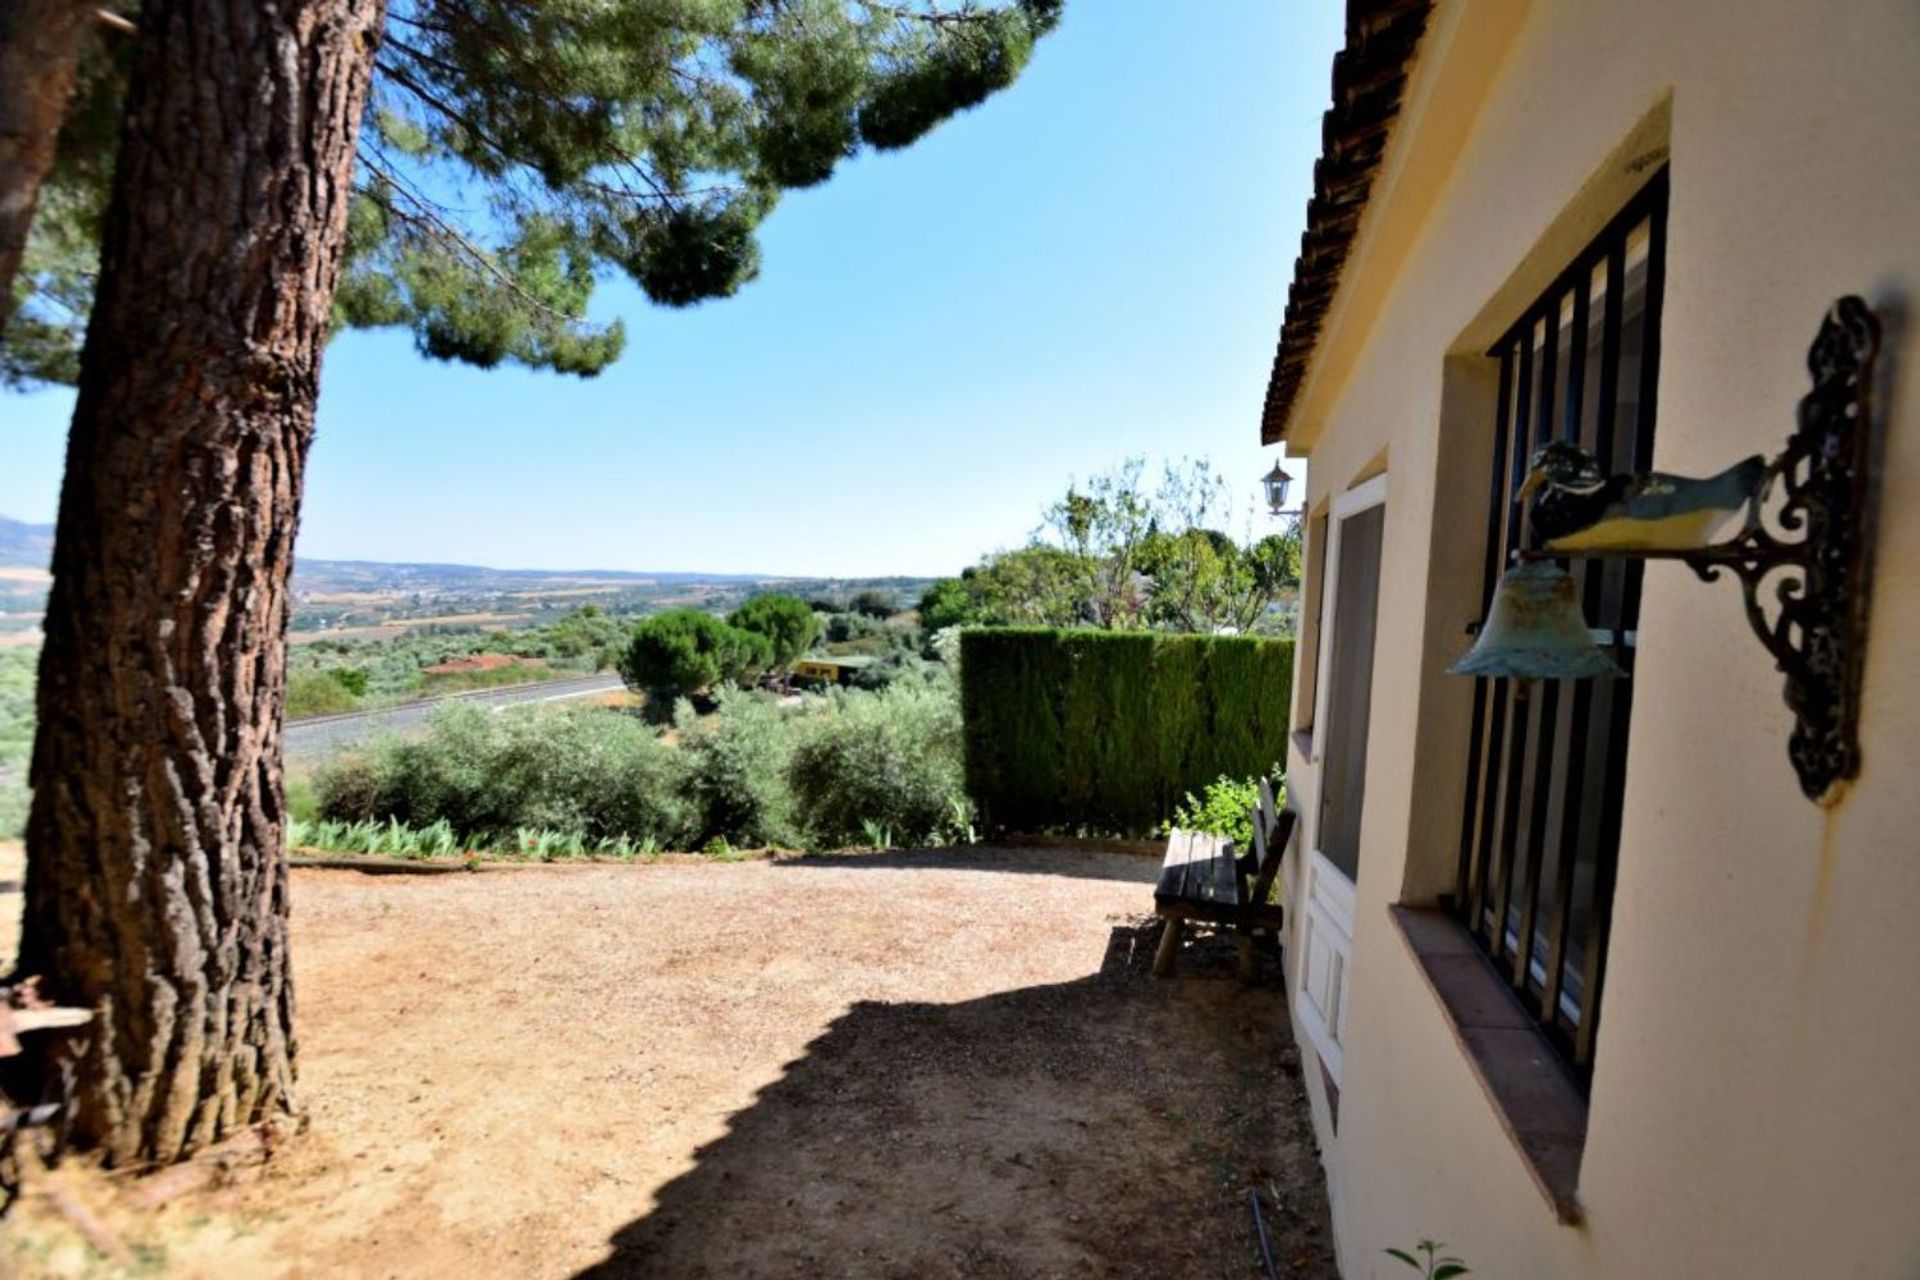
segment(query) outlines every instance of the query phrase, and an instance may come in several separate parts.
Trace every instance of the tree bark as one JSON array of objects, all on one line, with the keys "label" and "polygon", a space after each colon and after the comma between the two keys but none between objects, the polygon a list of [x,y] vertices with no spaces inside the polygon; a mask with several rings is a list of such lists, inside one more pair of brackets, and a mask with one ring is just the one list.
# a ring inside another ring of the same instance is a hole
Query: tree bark
[{"label": "tree bark", "polygon": [[5,0],[0,3],[0,336],[4,331],[14,308],[13,287],[42,185],[53,163],[59,131],[75,82],[82,45],[98,0]]},{"label": "tree bark", "polygon": [[293,1105],[294,1057],[281,743],[290,565],[330,307],[343,255],[351,166],[383,10],[383,0],[150,0],[142,8],[95,305],[85,345],[61,502],[40,672],[21,971],[43,973],[54,996],[99,1010],[72,1097],[73,1135],[117,1164],[173,1160]]}]

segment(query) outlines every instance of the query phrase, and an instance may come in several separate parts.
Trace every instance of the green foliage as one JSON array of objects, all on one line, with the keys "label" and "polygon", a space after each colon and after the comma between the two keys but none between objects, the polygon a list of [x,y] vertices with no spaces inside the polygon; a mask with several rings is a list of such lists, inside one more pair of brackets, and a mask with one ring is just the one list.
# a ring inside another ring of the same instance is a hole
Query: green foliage
[{"label": "green foliage", "polygon": [[668,701],[675,697],[707,692],[724,682],[737,681],[764,670],[772,664],[773,646],[765,635],[744,630],[699,609],[681,608],[654,615],[636,628],[619,668],[629,687]]},{"label": "green foliage", "polygon": [[859,612],[846,611],[834,613],[828,616],[823,627],[824,638],[830,645],[842,645],[866,639],[886,636],[890,628],[885,621]]},{"label": "green foliage", "polygon": [[614,835],[590,839],[576,832],[521,827],[505,838],[460,836],[444,818],[420,828],[394,820],[345,821],[295,818],[289,825],[288,843],[291,848],[412,859],[425,859],[461,856],[472,859],[482,852],[495,859],[551,861],[563,858],[590,858],[628,861],[653,858],[659,851],[655,842]]},{"label": "green foliage", "polygon": [[[966,801],[960,714],[949,682],[898,686],[882,696],[858,691],[833,693],[834,712],[810,718],[793,753],[786,775],[797,822],[815,847],[833,847],[860,842],[885,845],[897,840],[909,844],[941,843],[964,831],[972,815]],[[886,831],[884,840],[873,840],[875,831]]]},{"label": "green foliage", "polygon": [[697,840],[723,838],[747,847],[795,847],[804,841],[792,817],[792,799],[786,783],[786,771],[798,738],[796,717],[773,699],[759,694],[727,692],[718,701],[716,714],[699,720],[684,703],[676,714],[675,725],[687,769],[684,794],[691,812]]},{"label": "green foliage", "polygon": [[1142,544],[1153,530],[1157,513],[1155,502],[1141,484],[1142,459],[1132,458],[1108,474],[1093,477],[1084,488],[1070,484],[1067,494],[1047,510],[1045,518],[1061,549],[1067,553],[1079,606],[1087,621],[1105,628],[1127,628],[1137,625],[1144,608],[1136,580]]},{"label": "green foliage", "polygon": [[1242,852],[1253,848],[1253,814],[1258,798],[1258,778],[1234,779],[1223,775],[1207,785],[1198,795],[1190,791],[1177,808],[1169,826],[1186,830],[1214,834],[1229,838]]},{"label": "green foliage", "polygon": [[337,678],[337,671],[295,670],[288,675],[285,714],[290,718],[335,714],[351,711],[358,705],[358,700],[346,683]]},{"label": "green foliage", "polygon": [[1073,626],[1088,620],[1083,588],[1092,572],[1076,554],[1052,546],[1038,544],[992,555],[977,566],[963,572],[961,581],[974,601],[974,621],[994,625]]},{"label": "green foliage", "polygon": [[910,681],[882,693],[839,691],[792,708],[762,692],[724,691],[711,714],[699,717],[682,701],[671,747],[637,719],[594,709],[517,708],[495,715],[474,707],[444,708],[418,740],[387,739],[329,762],[315,774],[318,816],[300,829],[309,844],[408,857],[442,825],[463,849],[516,849],[524,856],[576,856],[624,839],[634,848],[827,848],[859,841],[878,829],[905,843],[942,842],[970,834],[971,811],[964,785],[957,689],[949,677]]},{"label": "green foliage", "polygon": [[23,648],[0,648],[0,839],[22,834],[29,807],[28,771],[35,718],[35,692],[38,650]]},{"label": "green foliage", "polygon": [[[304,673],[326,674],[362,701],[361,709],[392,705],[425,696],[591,673],[615,665],[631,633],[629,624],[588,605],[543,626],[487,631],[471,626],[426,627],[400,635],[374,639],[347,637],[318,639],[289,648],[288,656],[290,685]],[[489,671],[427,677],[425,667],[480,653],[499,653],[527,660],[521,665]],[[289,715],[314,714],[290,707]],[[319,696],[332,698],[331,692],[319,687]]]},{"label": "green foliage", "polygon": [[979,606],[965,584],[958,578],[943,578],[931,584],[920,598],[917,606],[922,627],[929,632],[939,631],[950,627],[966,625],[978,621]]},{"label": "green foliage", "polygon": [[892,616],[900,611],[898,599],[893,593],[869,588],[853,595],[848,608],[853,612],[870,618],[883,620]]},{"label": "green foliage", "polygon": [[314,782],[322,818],[350,822],[380,820],[420,827],[444,820],[469,838],[499,844],[523,827],[574,833],[589,841],[609,836],[652,841],[662,847],[683,847],[694,823],[685,799],[687,760],[635,719],[590,708],[508,710],[495,715],[482,708],[454,705],[437,712],[426,735],[416,740],[384,739],[363,750],[338,757],[317,771]]},{"label": "green foliage", "polygon": [[726,621],[735,628],[765,636],[771,647],[770,667],[783,670],[810,648],[820,634],[820,622],[806,602],[787,595],[767,594],[753,597],[731,613]]},{"label": "green foliage", "polygon": [[[660,305],[680,307],[732,295],[759,272],[758,229],[784,190],[818,184],[863,146],[896,149],[1011,83],[1059,16],[1058,0],[898,0],[781,0],[553,0],[515,5],[491,0],[393,0],[378,51],[348,216],[347,256],[333,311],[335,327],[406,327],[423,355],[487,367],[510,362],[585,376],[599,372],[622,352],[623,326],[587,318],[596,281],[618,270]],[[110,180],[127,59],[108,55],[85,68],[19,286],[28,301],[9,331],[2,376],[17,382],[72,381],[92,295],[102,198]]]},{"label": "green foliage", "polygon": [[1219,527],[1234,515],[1230,485],[1203,459],[1168,466],[1156,488],[1145,484],[1143,460],[1131,459],[1113,471],[1074,485],[1045,512],[1045,524],[1028,546],[988,556],[955,580],[937,581],[921,601],[922,621],[930,630],[949,625],[1147,627],[1172,631],[1239,634],[1283,628],[1269,611],[1299,583],[1299,530],[1237,539]]},{"label": "green foliage", "polygon": [[301,774],[290,774],[285,778],[284,787],[287,814],[291,819],[299,821],[313,821],[319,817],[319,801],[311,779]]},{"label": "green foliage", "polygon": [[[1457,1257],[1439,1255],[1447,1246],[1442,1242],[1421,1239],[1413,1252],[1390,1247],[1384,1251],[1417,1272],[1427,1280],[1449,1280],[1470,1274],[1468,1267]],[[1416,1259],[1415,1253],[1422,1255]]]},{"label": "green foliage", "polygon": [[551,624],[522,633],[520,642],[523,648],[531,637],[544,646],[544,652],[532,653],[514,649],[518,657],[543,657],[597,670],[614,667],[628,637],[629,627],[594,605],[585,605]]},{"label": "green foliage", "polygon": [[1255,775],[1284,755],[1294,650],[1291,641],[1233,637],[1013,628],[964,630],[960,644],[967,789],[991,827],[1020,830],[1081,829],[1130,833],[1154,831],[1171,818],[1181,797],[1216,778]]}]

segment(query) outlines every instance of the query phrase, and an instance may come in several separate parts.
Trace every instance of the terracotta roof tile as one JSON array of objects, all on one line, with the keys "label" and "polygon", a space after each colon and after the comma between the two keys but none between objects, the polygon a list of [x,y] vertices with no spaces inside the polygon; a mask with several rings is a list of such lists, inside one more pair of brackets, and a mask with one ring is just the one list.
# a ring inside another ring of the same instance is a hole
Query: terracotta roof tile
[{"label": "terracotta roof tile", "polygon": [[1314,167],[1314,188],[1261,420],[1263,444],[1281,440],[1353,242],[1392,128],[1399,114],[1407,76],[1431,9],[1431,0],[1348,0],[1347,44],[1333,59],[1332,105],[1323,117],[1322,152]]}]

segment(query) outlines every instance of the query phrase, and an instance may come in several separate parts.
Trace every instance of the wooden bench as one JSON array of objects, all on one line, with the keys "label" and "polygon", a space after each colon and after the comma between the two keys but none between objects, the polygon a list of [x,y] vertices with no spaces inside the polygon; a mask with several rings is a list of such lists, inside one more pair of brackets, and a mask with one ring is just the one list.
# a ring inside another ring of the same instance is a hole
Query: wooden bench
[{"label": "wooden bench", "polygon": [[1277,807],[1269,781],[1261,780],[1253,819],[1254,849],[1239,852],[1224,836],[1173,829],[1155,892],[1156,912],[1165,922],[1154,964],[1155,976],[1171,974],[1188,923],[1232,929],[1238,936],[1241,976],[1251,980],[1256,970],[1255,942],[1264,938],[1276,946],[1284,925],[1284,908],[1267,901],[1293,828],[1295,814]]}]

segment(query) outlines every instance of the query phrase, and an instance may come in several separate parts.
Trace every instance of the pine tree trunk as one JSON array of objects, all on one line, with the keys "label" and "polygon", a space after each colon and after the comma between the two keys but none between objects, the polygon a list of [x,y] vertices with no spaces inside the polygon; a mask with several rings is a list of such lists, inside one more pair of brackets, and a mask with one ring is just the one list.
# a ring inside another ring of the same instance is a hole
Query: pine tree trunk
[{"label": "pine tree trunk", "polygon": [[150,0],[144,5],[66,465],[40,674],[21,973],[41,973],[60,1000],[101,1011],[76,1080],[73,1134],[115,1163],[174,1160],[247,1124],[293,1109],[294,1061],[281,745],[289,575],[322,353],[343,250],[352,160],[383,8],[382,0]]},{"label": "pine tree trunk", "polygon": [[75,0],[0,0],[0,334],[4,332],[14,306],[13,288],[41,187],[52,165],[60,127],[75,83],[82,44],[96,5]]}]

